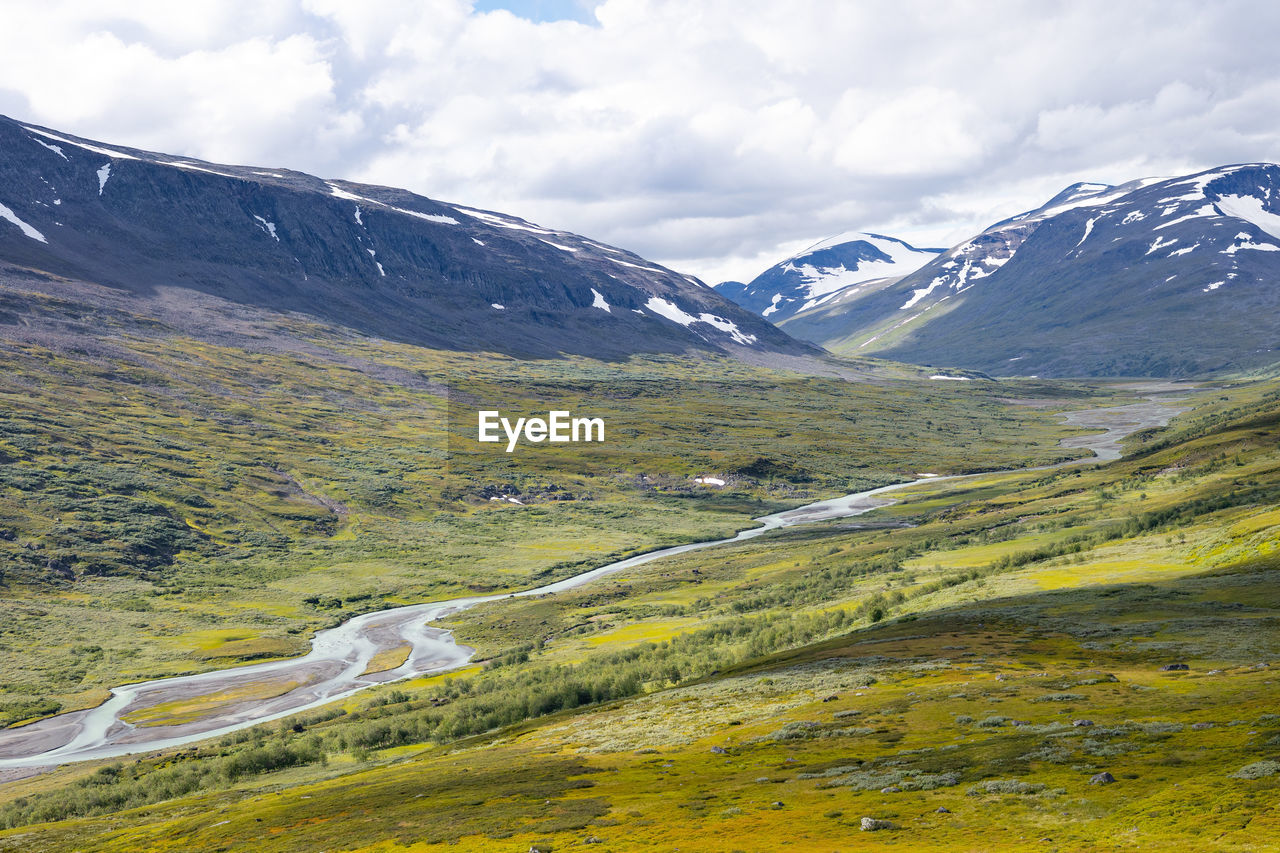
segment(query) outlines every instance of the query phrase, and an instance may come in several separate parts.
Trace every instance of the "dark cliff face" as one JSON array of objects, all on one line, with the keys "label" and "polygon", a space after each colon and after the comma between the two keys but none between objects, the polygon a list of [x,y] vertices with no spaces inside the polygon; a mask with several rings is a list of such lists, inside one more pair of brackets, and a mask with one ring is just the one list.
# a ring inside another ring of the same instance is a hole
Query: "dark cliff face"
[{"label": "dark cliff face", "polygon": [[1280,360],[1280,197],[1280,166],[1248,163],[1175,178],[1136,181],[1119,186],[1074,185],[1038,209],[1000,223],[938,257],[917,272],[868,297],[803,314],[781,325],[792,334],[852,351],[918,363],[961,366],[991,373],[1051,376],[1193,376],[1267,366]]},{"label": "dark cliff face", "polygon": [[403,190],[326,180],[288,170],[219,165],[99,143],[0,117],[0,259],[14,265],[120,289],[141,297],[177,290],[195,291],[256,308],[299,313],[374,336],[434,347],[539,356],[567,353],[617,358],[632,353],[745,347],[767,351],[815,352],[700,283],[630,253],[509,216],[438,202]]}]

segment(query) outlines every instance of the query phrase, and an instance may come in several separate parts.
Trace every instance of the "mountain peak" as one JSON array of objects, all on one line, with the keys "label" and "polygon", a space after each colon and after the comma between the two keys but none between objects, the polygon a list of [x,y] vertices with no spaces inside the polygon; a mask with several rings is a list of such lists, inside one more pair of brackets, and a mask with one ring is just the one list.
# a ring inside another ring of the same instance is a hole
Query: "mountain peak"
[{"label": "mountain peak", "polygon": [[1184,176],[1139,179],[1118,185],[1075,183],[1035,209],[1000,222],[942,254],[917,271],[863,299],[818,305],[782,324],[788,331],[845,353],[878,354],[907,361],[956,365],[996,374],[1162,376],[1196,375],[1269,363],[1275,359],[1274,319],[1280,307],[1280,167],[1267,162],[1223,166]]},{"label": "mountain peak", "polygon": [[868,232],[845,232],[822,240],[775,265],[747,284],[723,282],[716,286],[719,291],[739,304],[777,323],[802,311],[853,291],[866,291],[877,283],[895,279],[913,272],[934,258],[942,250],[917,248],[902,240]]}]

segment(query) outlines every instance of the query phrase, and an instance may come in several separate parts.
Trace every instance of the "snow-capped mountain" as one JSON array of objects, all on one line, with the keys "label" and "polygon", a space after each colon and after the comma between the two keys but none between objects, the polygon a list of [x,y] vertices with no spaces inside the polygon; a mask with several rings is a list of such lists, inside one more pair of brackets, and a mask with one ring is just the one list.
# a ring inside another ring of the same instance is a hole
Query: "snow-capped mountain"
[{"label": "snow-capped mountain", "polygon": [[1244,163],[1187,176],[1136,180],[1122,185],[1075,184],[1039,208],[999,222],[895,283],[854,302],[814,306],[782,323],[790,333],[848,354],[871,354],[925,364],[950,364],[1000,374],[1073,375],[1192,375],[1272,363],[1280,352],[1280,183],[1280,166]]},{"label": "snow-capped mountain", "polygon": [[936,257],[942,249],[918,249],[901,240],[871,233],[847,232],[821,241],[773,266],[747,284],[736,282],[723,282],[715,286],[717,290],[743,307],[756,312],[775,323],[779,323],[801,311],[838,300],[843,301],[873,292],[891,282],[917,270]]},{"label": "snow-capped mountain", "polygon": [[615,247],[507,215],[433,200],[399,189],[323,179],[290,170],[222,165],[102,143],[0,117],[0,262],[11,276],[25,270],[112,287],[148,299],[163,291],[170,303],[196,293],[262,309],[299,313],[372,335],[442,348],[493,350],[521,355],[552,356],[567,352],[609,357],[626,353],[739,348],[816,353],[697,281]]}]

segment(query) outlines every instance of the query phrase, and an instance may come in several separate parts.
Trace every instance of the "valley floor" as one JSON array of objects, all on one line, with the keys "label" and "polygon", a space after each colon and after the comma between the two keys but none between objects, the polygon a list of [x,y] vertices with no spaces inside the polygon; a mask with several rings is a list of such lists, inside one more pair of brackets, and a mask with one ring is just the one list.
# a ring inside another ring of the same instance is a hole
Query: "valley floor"
[{"label": "valley floor", "polygon": [[601,850],[1280,850],[1280,426],[1280,390],[1263,383],[1229,389],[1164,432],[1146,436],[1119,462],[1090,469],[1011,473],[912,487],[901,502],[853,522],[834,521],[664,561],[563,595],[497,603],[459,614],[450,627],[489,662],[457,674],[387,686],[326,713],[313,713],[176,753],[76,766],[5,785],[0,849],[328,851],[596,849]]}]

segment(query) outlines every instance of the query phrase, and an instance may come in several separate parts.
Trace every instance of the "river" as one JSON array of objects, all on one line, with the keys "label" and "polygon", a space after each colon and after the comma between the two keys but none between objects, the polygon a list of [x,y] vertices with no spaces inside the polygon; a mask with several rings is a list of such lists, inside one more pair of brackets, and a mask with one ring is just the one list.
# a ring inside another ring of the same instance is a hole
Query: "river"
[{"label": "river", "polygon": [[[315,633],[310,652],[302,657],[131,684],[114,688],[108,701],[92,709],[56,715],[25,726],[0,732],[0,770],[14,771],[179,747],[329,704],[371,686],[459,668],[469,661],[474,650],[455,643],[451,634],[428,624],[442,617],[489,601],[557,593],[669,556],[752,539],[780,528],[854,516],[894,502],[884,495],[923,482],[918,479],[822,501],[755,519],[760,525],[727,538],[669,547],[605,565],[561,581],[514,593],[468,597],[401,607],[357,616],[336,627]],[[1106,431],[1062,440],[1063,447],[1091,449],[1097,456],[1066,465],[1119,459],[1121,439],[1138,430],[1163,425],[1184,408],[1152,395],[1147,402],[1064,414],[1069,424]],[[166,703],[211,699],[215,702],[200,719],[169,725],[133,725],[124,717]],[[412,648],[406,662],[394,669],[365,675],[370,660],[381,651],[407,646]],[[968,479],[983,474],[942,477],[922,475],[934,481]]]}]

